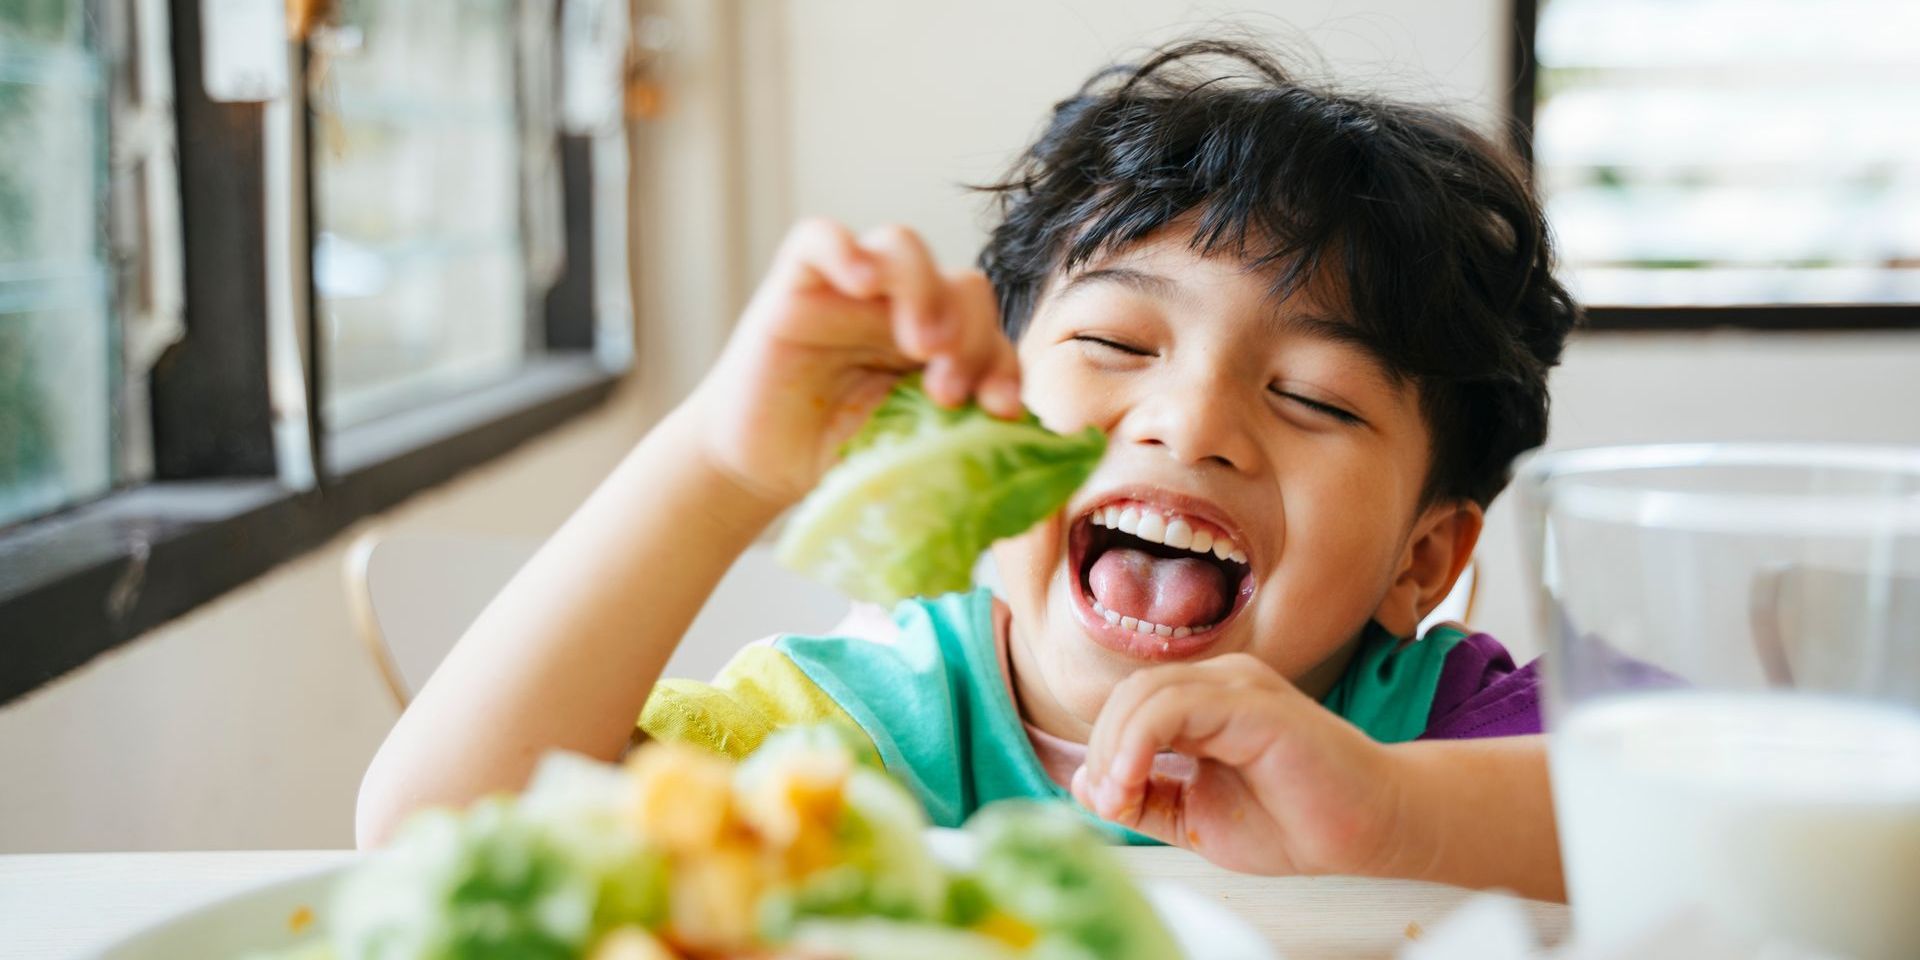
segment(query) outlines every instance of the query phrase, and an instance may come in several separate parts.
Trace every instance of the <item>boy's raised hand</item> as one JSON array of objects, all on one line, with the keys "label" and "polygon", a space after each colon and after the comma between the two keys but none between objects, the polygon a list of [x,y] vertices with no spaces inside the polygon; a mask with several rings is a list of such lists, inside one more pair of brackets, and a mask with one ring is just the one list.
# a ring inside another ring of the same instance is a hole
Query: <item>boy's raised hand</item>
[{"label": "boy's raised hand", "polygon": [[[1098,815],[1174,845],[1191,848],[1229,869],[1266,874],[1407,874],[1395,861],[1409,852],[1396,834],[1401,802],[1387,749],[1307,696],[1263,661],[1237,652],[1195,663],[1160,666],[1135,673],[1116,687],[1096,721],[1085,763],[1072,780],[1075,797]],[[1152,774],[1153,755],[1167,749],[1196,759],[1198,768],[1190,780],[1174,780]]]},{"label": "boy's raised hand", "polygon": [[910,228],[880,227],[857,237],[837,221],[818,219],[800,222],[789,233],[718,362],[689,399],[688,406],[699,423],[703,454],[747,492],[780,507],[800,499],[832,464],[839,450],[903,374],[924,367],[924,388],[935,401],[952,407],[974,397],[990,413],[1009,418],[1020,415],[1019,372],[1013,348],[999,328],[997,301],[985,276],[976,270],[940,272],[921,239]]}]

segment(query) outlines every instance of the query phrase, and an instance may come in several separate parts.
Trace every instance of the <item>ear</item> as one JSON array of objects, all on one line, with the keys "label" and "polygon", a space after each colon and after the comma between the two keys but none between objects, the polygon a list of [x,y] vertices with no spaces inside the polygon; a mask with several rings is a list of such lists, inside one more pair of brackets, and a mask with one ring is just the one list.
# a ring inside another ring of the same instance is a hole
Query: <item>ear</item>
[{"label": "ear", "polygon": [[1422,619],[1446,597],[1470,560],[1484,523],[1484,512],[1478,504],[1465,500],[1434,504],[1416,521],[1390,586],[1373,618],[1394,636],[1412,638]]}]

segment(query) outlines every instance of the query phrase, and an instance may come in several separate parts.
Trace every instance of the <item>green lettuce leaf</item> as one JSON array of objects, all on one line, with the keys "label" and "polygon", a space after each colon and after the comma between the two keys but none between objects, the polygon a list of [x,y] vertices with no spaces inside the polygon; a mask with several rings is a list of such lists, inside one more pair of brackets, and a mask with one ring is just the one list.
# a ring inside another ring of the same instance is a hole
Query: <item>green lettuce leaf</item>
[{"label": "green lettuce leaf", "polygon": [[969,820],[965,829],[979,839],[980,855],[971,878],[998,908],[1036,928],[1040,933],[1029,954],[1031,958],[1101,960],[1154,960],[1180,956],[1179,948],[1144,895],[1101,836],[1079,816],[1064,806],[1025,801],[1005,801],[986,807]]},{"label": "green lettuce leaf", "polygon": [[1000,420],[971,404],[950,410],[932,402],[915,376],[903,379],[842,451],[843,457],[788,521],[775,551],[780,562],[861,600],[890,605],[909,596],[931,596],[970,589],[972,569],[981,554],[993,541],[1018,534],[1059,508],[1089,476],[1105,450],[1106,438],[1096,427],[1065,436],[1049,431],[1030,413],[1015,421]]}]

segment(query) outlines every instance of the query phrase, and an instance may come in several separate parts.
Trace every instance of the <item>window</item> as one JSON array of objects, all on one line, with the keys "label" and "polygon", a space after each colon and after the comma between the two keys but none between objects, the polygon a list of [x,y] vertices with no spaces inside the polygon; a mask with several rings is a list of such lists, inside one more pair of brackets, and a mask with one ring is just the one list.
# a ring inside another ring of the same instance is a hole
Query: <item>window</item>
[{"label": "window", "polygon": [[[1764,325],[1920,325],[1920,123],[1920,6],[1905,0],[1842,0],[1818,5],[1792,0],[1541,0],[1530,8],[1522,1],[1522,89],[1517,110],[1530,123],[1535,170],[1571,286],[1602,326],[1652,317],[1710,323],[1765,317]],[[1528,16],[1537,20],[1526,49]]]},{"label": "window", "polygon": [[9,145],[0,155],[0,524],[45,513],[104,493],[114,481],[116,330],[109,308],[106,214],[108,77],[81,0],[38,0],[0,6],[0,142]]},{"label": "window", "polygon": [[[361,518],[501,453],[600,403],[632,364],[625,257],[625,130],[618,85],[628,34],[624,2],[346,0],[322,5],[191,0],[14,0],[0,5],[0,338],[0,704],[314,546]],[[595,69],[566,72],[574,54]]]},{"label": "window", "polygon": [[316,300],[325,341],[326,421],[343,428],[478,384],[499,380],[519,366],[529,349],[527,281],[519,220],[518,142],[512,4],[507,0],[448,3],[359,2],[343,3],[323,85],[315,97]]}]

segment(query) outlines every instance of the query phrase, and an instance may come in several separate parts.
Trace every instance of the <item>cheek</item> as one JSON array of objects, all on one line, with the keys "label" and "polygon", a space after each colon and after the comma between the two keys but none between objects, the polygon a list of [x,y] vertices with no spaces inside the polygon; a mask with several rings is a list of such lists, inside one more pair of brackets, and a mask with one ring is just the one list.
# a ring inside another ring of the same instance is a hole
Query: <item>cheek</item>
[{"label": "cheek", "polygon": [[1049,429],[1063,433],[1075,432],[1091,424],[1108,430],[1116,418],[1112,410],[1120,402],[1110,385],[1102,385],[1073,355],[1072,347],[1056,344],[1044,348],[1027,346],[1028,340],[1020,348],[1023,401]]},{"label": "cheek", "polygon": [[1063,552],[1064,538],[1061,534],[1060,513],[1037,524],[1023,534],[996,542],[989,550],[1000,582],[1001,594],[1020,632],[1029,638],[1046,634],[1053,619],[1049,614],[1050,589]]},{"label": "cheek", "polygon": [[1015,614],[1036,612],[1019,610],[1019,604],[1043,603],[1048,582],[1062,555],[1064,542],[1062,514],[1057,513],[1038,523],[1023,534],[997,542],[990,550],[1009,600],[1016,605]]},{"label": "cheek", "polygon": [[1358,479],[1354,473],[1340,482],[1290,490],[1285,494],[1286,536],[1280,567],[1268,585],[1265,607],[1304,633],[1334,644],[1346,641],[1348,633],[1372,614],[1392,574],[1401,536],[1399,504],[1390,502],[1377,484]]},{"label": "cheek", "polygon": [[1301,522],[1307,529],[1297,531],[1306,541],[1306,557],[1314,557],[1322,579],[1347,579],[1354,588],[1374,589],[1382,586],[1375,581],[1387,576],[1402,539],[1403,507],[1385,486],[1363,476],[1349,477],[1343,484],[1322,491],[1315,504],[1306,506]]}]

